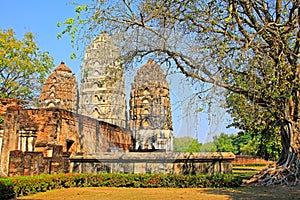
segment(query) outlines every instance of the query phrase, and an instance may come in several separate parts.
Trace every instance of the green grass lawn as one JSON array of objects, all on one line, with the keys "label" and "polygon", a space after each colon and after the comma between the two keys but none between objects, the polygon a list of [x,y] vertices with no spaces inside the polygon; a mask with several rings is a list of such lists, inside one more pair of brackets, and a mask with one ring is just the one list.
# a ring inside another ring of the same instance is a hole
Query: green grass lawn
[{"label": "green grass lawn", "polygon": [[244,179],[248,179],[257,173],[261,170],[267,167],[265,166],[233,166],[233,168],[232,173],[243,178]]}]

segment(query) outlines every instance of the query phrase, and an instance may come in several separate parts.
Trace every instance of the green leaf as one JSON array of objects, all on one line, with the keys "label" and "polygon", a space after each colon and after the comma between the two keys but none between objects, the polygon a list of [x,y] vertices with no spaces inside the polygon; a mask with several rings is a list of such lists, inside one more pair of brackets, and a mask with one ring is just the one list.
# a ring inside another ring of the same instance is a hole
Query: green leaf
[{"label": "green leaf", "polygon": [[71,59],[76,59],[76,53],[74,51],[70,56]]}]

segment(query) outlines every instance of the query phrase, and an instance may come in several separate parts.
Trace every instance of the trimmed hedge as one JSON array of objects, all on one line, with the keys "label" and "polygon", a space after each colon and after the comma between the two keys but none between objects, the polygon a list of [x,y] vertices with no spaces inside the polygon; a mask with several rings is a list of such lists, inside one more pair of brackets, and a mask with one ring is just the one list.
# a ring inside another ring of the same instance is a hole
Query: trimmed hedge
[{"label": "trimmed hedge", "polygon": [[73,187],[122,187],[145,188],[155,188],[159,187],[178,188],[190,188],[223,187],[236,187],[241,185],[242,179],[239,177],[229,174],[201,175],[173,175],[151,174],[57,174],[54,175],[23,176],[4,178],[0,178],[0,199],[7,199],[11,197],[26,196],[24,195],[33,194],[39,192],[44,192],[48,190]]}]

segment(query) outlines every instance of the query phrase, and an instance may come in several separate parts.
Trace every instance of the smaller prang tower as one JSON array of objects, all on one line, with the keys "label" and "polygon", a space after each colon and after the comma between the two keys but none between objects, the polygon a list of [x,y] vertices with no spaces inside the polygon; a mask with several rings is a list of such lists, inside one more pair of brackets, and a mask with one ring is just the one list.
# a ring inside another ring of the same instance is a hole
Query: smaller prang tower
[{"label": "smaller prang tower", "polygon": [[164,150],[169,152],[173,150],[173,139],[172,116],[170,99],[169,86],[162,68],[151,59],[149,59],[147,63],[139,69],[134,79],[134,81],[131,85],[130,106],[129,116],[130,118],[130,127],[133,132],[133,136],[135,144],[134,151],[147,151]]},{"label": "smaller prang tower", "polygon": [[50,74],[43,87],[40,97],[40,108],[48,108],[53,107],[67,110],[76,113],[77,109],[78,91],[78,87],[75,75],[72,72],[70,68],[66,65],[63,61],[59,66],[55,68],[54,72]]},{"label": "smaller prang tower", "polygon": [[103,32],[94,39],[91,45],[87,48],[81,72],[81,80],[79,106],[78,113],[84,115],[95,118],[108,123],[124,128],[126,127],[126,103],[125,90],[124,71],[121,64],[120,55],[117,47],[112,39],[108,36],[107,32]]}]

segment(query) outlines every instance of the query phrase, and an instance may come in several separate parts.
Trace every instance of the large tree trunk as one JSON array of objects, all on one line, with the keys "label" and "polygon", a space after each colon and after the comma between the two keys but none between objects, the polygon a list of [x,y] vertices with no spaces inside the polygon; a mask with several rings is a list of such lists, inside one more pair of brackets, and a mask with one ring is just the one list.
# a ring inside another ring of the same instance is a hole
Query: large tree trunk
[{"label": "large tree trunk", "polygon": [[299,105],[299,91],[297,91],[295,97],[294,95],[294,100],[290,99],[287,105],[288,105],[286,113],[286,118],[282,120],[281,127],[281,136],[282,150],[281,155],[275,165],[262,170],[262,171],[255,175],[249,180],[244,181],[244,183],[248,184],[271,185],[277,184],[294,185],[300,184],[300,128]]},{"label": "large tree trunk", "polygon": [[[281,122],[281,136],[282,150],[281,155],[275,165],[265,169],[253,176],[250,180],[246,180],[244,183],[248,184],[253,183],[263,185],[269,185],[280,184],[293,185],[300,184],[300,102],[300,92],[298,86],[293,90],[292,94],[285,104],[284,112],[284,116]],[[300,64],[297,69],[296,76],[299,77],[295,80],[300,81]]]}]

